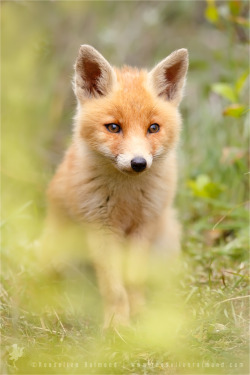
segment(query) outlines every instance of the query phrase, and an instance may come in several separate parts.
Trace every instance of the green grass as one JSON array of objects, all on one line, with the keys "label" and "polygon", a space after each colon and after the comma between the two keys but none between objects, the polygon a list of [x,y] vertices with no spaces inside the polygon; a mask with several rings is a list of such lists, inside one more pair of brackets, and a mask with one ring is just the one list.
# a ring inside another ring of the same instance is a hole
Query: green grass
[{"label": "green grass", "polygon": [[[231,103],[212,92],[211,85],[219,81],[232,85],[248,68],[246,45],[238,40],[236,29],[229,23],[221,23],[218,28],[209,25],[203,18],[205,3],[179,2],[156,2],[154,9],[148,2],[110,2],[2,3],[3,30],[2,37],[2,119],[4,140],[2,150],[2,261],[1,286],[2,374],[122,373],[159,374],[248,374],[249,283],[248,180],[247,154],[249,113],[237,118],[223,116],[222,111]],[[190,68],[186,94],[181,109],[184,120],[182,138],[179,148],[180,179],[176,204],[183,227],[183,254],[176,267],[165,268],[156,261],[152,266],[146,286],[147,305],[140,319],[133,322],[131,328],[103,333],[101,328],[102,316],[102,304],[93,271],[86,262],[71,262],[64,271],[51,275],[42,274],[36,257],[37,247],[46,211],[45,188],[69,141],[75,104],[70,85],[73,64],[78,47],[82,42],[93,44],[112,62],[119,64],[126,62],[141,66],[152,65],[176,48],[188,47],[190,54]],[[248,88],[246,83],[240,95],[239,102],[247,105]],[[111,42],[105,42],[109,36]],[[140,40],[140,47],[135,39]]]}]

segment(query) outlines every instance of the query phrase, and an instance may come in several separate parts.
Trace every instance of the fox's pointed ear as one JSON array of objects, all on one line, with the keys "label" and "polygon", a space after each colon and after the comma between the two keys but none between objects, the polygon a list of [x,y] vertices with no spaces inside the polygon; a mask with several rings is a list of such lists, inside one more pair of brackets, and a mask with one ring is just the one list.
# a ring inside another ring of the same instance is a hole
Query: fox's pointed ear
[{"label": "fox's pointed ear", "polygon": [[96,50],[92,47],[88,45],[82,45],[80,48],[77,59],[75,65],[75,75],[73,85],[74,91],[77,97],[81,102],[89,98],[96,97],[100,97],[106,95],[111,91],[114,84],[116,80],[116,75],[114,71],[110,65],[102,55]]},{"label": "fox's pointed ear", "polygon": [[188,67],[188,51],[185,49],[179,49],[170,54],[168,57],[163,60],[149,73],[149,77],[150,83],[153,87],[157,94],[157,95],[161,96],[167,100],[173,102],[176,106],[181,102],[183,89],[185,83],[185,79]]}]

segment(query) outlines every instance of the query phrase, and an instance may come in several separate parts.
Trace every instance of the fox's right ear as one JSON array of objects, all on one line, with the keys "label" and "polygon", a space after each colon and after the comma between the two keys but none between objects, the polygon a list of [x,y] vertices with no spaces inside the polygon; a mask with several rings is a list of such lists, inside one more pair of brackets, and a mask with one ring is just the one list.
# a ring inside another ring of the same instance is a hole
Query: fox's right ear
[{"label": "fox's right ear", "polygon": [[88,45],[82,45],[80,48],[77,59],[75,65],[75,75],[73,85],[74,90],[75,94],[80,101],[83,101],[89,98],[95,97],[97,98],[106,95],[111,91],[114,84],[116,80],[116,75],[113,69],[103,56],[96,50],[92,47]]}]

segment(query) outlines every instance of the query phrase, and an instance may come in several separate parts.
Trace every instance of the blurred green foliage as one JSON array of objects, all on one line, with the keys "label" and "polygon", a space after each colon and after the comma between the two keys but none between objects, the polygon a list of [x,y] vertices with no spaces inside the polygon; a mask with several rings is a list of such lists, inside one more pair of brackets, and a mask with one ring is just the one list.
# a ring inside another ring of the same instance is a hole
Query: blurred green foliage
[{"label": "blurred green foliage", "polygon": [[191,189],[194,195],[198,197],[209,198],[217,198],[224,189],[225,188],[221,185],[217,184],[210,179],[209,176],[200,174],[195,180],[189,180],[188,185]]},{"label": "blurred green foliage", "polygon": [[[1,3],[2,35],[2,206],[2,254],[1,297],[2,361],[3,373],[71,373],[141,373],[145,374],[248,373],[248,262],[248,214],[249,110],[249,63],[247,55],[249,32],[249,3],[245,1],[132,1],[83,2],[79,1],[44,2],[8,1]],[[75,104],[70,82],[79,45],[85,43],[93,45],[114,65],[129,64],[141,67],[151,67],[175,49],[187,47],[190,54],[190,67],[185,96],[181,108],[183,119],[182,141],[179,147],[180,161],[180,173],[177,203],[184,229],[183,242],[183,257],[178,264],[168,266],[156,260],[151,265],[146,291],[148,302],[144,313],[138,321],[133,322],[132,328],[103,335],[101,329],[102,306],[94,275],[88,262],[76,260],[69,263],[67,269],[52,275],[42,275],[36,254],[46,210],[45,192],[46,187],[70,140]],[[200,364],[189,368],[188,363]]]},{"label": "blurred green foliage", "polygon": [[[241,42],[248,42],[248,36],[247,32],[249,25],[246,15],[247,13],[243,11],[243,2],[238,0],[221,3],[218,7],[214,0],[207,0],[207,7],[205,13],[207,19],[212,23],[222,30],[226,27],[230,27],[237,35]],[[249,76],[249,65],[247,70],[242,73],[239,78],[237,76],[233,83],[223,82],[214,83],[211,87],[214,92],[229,100],[232,104],[224,109],[223,113],[225,116],[240,117],[244,114],[246,114],[248,109],[248,99],[245,94],[244,85]],[[234,37],[232,33],[231,40],[232,44],[234,41]],[[239,25],[244,26],[240,29]],[[243,13],[243,16],[240,14]]]}]

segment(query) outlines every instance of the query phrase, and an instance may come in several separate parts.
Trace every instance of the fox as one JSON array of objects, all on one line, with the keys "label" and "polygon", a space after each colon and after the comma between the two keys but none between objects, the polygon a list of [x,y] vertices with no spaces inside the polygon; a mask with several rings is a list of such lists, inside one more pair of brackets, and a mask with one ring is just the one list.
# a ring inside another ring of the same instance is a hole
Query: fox
[{"label": "fox", "polygon": [[[77,105],[71,143],[47,190],[48,211],[47,216],[48,226],[53,225],[57,228],[59,235],[64,231],[62,223],[75,223],[80,227],[87,223],[98,228],[100,241],[93,246],[93,263],[104,305],[104,327],[129,324],[135,304],[140,304],[141,297],[132,284],[137,282],[136,277],[138,265],[142,262],[144,249],[155,249],[167,255],[179,254],[181,246],[181,228],[174,206],[174,201],[177,185],[177,146],[179,141],[182,121],[179,109],[179,105],[182,100],[188,66],[188,51],[184,48],[176,50],[160,62],[150,71],[127,66],[119,68],[112,66],[96,49],[89,45],[81,45],[74,67],[73,89],[77,100]],[[135,275],[127,278],[123,276],[121,261],[123,254],[131,251],[130,273]],[[109,239],[115,239],[132,244],[129,251],[128,246],[113,245]]]}]

